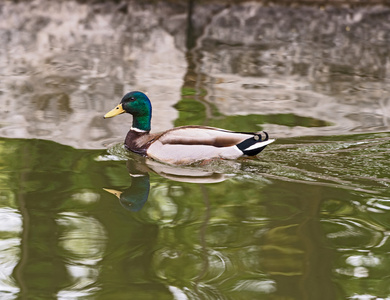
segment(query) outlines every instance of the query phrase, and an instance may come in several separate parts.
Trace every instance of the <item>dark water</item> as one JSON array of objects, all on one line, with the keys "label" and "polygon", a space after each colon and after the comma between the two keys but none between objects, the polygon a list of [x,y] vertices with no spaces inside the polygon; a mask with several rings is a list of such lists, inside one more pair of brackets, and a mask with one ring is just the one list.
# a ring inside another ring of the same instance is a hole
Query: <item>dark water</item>
[{"label": "dark water", "polygon": [[[47,141],[33,140],[1,139],[1,160],[2,288],[4,297],[34,299],[56,298],[147,299],[155,298],[162,299],[345,299],[357,294],[369,294],[385,298],[389,293],[388,270],[389,266],[388,249],[390,182],[388,176],[390,134],[375,134],[292,140],[283,140],[268,149],[260,159],[213,163],[193,170],[173,168],[140,159],[136,156],[127,156],[119,145],[107,150],[78,150]],[[121,191],[120,200],[102,188]],[[213,183],[188,183],[182,181],[217,182]],[[130,177],[128,171],[143,176]],[[222,174],[229,174],[222,182]]]},{"label": "dark water", "polygon": [[[210,3],[184,2],[139,3],[43,1],[6,3],[0,4],[0,228],[0,299],[365,299],[390,299],[389,249],[390,221],[390,99],[389,94],[390,12],[387,7],[283,6],[246,3],[228,5],[219,1]],[[133,89],[148,91],[154,108],[153,127],[156,131],[187,124],[201,124],[243,131],[265,130],[276,140],[257,157],[180,167],[167,166],[126,152],[121,144],[132,118],[124,115],[105,121],[101,116],[117,104],[123,93]]]}]

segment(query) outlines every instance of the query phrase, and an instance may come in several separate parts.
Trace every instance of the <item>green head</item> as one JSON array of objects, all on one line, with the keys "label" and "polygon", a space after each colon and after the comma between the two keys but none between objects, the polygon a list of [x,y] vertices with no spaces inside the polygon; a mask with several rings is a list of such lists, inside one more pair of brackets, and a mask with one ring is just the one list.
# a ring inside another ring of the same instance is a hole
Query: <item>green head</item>
[{"label": "green head", "polygon": [[133,123],[132,127],[142,130],[146,131],[150,131],[151,127],[151,123],[152,109],[150,101],[148,97],[143,93],[138,91],[134,91],[126,94],[122,99],[119,105],[105,115],[104,118],[109,118],[124,113],[129,113],[133,115]]}]

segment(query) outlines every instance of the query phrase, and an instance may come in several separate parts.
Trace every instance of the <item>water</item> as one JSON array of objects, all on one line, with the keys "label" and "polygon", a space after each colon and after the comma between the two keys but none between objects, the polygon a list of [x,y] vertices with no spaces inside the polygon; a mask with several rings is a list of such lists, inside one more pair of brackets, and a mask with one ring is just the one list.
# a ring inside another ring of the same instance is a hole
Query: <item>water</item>
[{"label": "water", "polygon": [[[386,299],[390,298],[389,279],[390,186],[389,79],[389,10],[385,7],[266,6],[256,3],[227,5],[222,2],[207,4],[183,3],[117,4],[111,2],[88,4],[70,1],[53,3],[41,0],[32,4],[5,2],[0,5],[0,115],[0,299]],[[259,157],[175,167],[148,160],[124,150],[121,145],[132,117],[123,115],[104,121],[102,116],[117,104],[124,93],[134,89],[148,91],[154,108],[152,128],[156,131],[187,124],[201,124],[242,131],[265,130],[277,141],[268,146]]]},{"label": "water", "polygon": [[[107,150],[78,150],[48,141],[1,139],[2,159],[2,253],[1,264],[3,269],[2,284],[3,295],[25,297],[92,298],[126,298],[133,294],[142,299],[154,297],[171,299],[185,293],[189,298],[234,299],[251,299],[259,297],[289,297],[298,299],[307,295],[311,299],[342,299],[358,293],[370,293],[387,298],[389,203],[389,134],[336,137],[331,139],[309,138],[296,142],[285,140],[264,152],[260,159],[213,163],[195,168],[173,168],[153,162],[146,162],[134,155],[128,155],[119,145]],[[103,188],[122,192],[120,201]],[[131,178],[129,172],[140,175]]]}]

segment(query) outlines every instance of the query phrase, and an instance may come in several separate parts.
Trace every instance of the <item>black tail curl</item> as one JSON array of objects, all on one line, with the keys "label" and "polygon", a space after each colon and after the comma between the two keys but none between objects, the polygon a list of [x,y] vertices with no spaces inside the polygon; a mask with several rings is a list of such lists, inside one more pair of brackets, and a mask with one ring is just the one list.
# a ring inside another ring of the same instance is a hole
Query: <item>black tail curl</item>
[{"label": "black tail curl", "polygon": [[269,136],[267,132],[263,131],[265,135],[264,141],[261,134],[256,134],[251,138],[249,138],[240,143],[236,145],[245,155],[252,156],[256,155],[262,151],[267,145],[261,147],[248,150],[246,150],[255,144],[269,140]]}]

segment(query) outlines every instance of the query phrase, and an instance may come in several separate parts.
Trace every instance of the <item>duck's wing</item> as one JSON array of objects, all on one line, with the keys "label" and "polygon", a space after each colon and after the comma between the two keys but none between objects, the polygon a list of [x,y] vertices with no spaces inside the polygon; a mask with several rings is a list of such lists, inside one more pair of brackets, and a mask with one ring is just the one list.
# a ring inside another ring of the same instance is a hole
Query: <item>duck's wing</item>
[{"label": "duck's wing", "polygon": [[267,144],[274,142],[266,136],[265,141],[259,133],[234,132],[217,128],[200,126],[184,126],[169,130],[159,135],[149,147],[147,151],[147,155],[158,160],[175,164],[182,164],[191,163],[196,161],[216,158],[235,159],[243,155],[255,155],[261,151]]},{"label": "duck's wing", "polygon": [[158,138],[163,144],[167,144],[196,145],[208,145],[218,147],[227,147],[235,145],[243,141],[248,138],[253,137],[254,133],[235,132],[217,128],[212,127],[200,126],[184,126],[180,127],[176,127],[161,134]]}]

